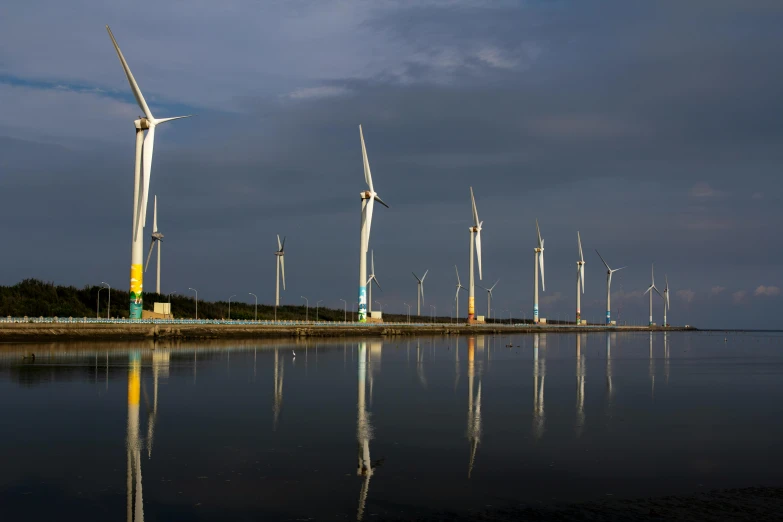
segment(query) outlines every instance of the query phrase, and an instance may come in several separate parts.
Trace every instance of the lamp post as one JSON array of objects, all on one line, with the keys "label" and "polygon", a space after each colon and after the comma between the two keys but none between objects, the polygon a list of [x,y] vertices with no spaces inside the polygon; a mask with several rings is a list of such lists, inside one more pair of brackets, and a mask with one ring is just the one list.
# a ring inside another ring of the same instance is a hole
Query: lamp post
[{"label": "lamp post", "polygon": [[110,317],[111,294],[111,288],[109,284],[105,282],[102,282],[102,284],[106,285],[108,289],[108,298],[107,315],[107,319],[111,318]]},{"label": "lamp post", "polygon": [[198,294],[197,290],[193,288],[189,288],[189,290],[191,290],[195,292],[195,319],[198,320]]},{"label": "lamp post", "polygon": [[411,308],[409,304],[405,303],[403,303],[408,309],[408,314],[407,321],[408,319],[408,324],[410,324],[410,310]]},{"label": "lamp post", "polygon": [[431,311],[431,323],[434,323],[435,307],[435,305],[430,305]]},{"label": "lamp post", "polygon": [[99,287],[98,293],[98,297],[96,309],[96,318],[99,318],[99,314],[100,296],[100,291],[104,290],[103,289],[103,287]]},{"label": "lamp post", "polygon": [[318,316],[319,304],[324,300],[318,300],[316,306],[316,323],[318,320]]},{"label": "lamp post", "polygon": [[233,295],[229,297],[228,304],[228,320],[232,319],[231,318],[231,299],[234,297],[236,297],[236,295]]},{"label": "lamp post", "polygon": [[347,323],[347,301],[344,299],[340,299],[344,304],[344,323]]},{"label": "lamp post", "polygon": [[303,296],[300,297],[306,301],[306,322],[308,322],[309,308],[309,302],[308,298],[307,298]]},{"label": "lamp post", "polygon": [[509,310],[509,325],[511,325],[511,320],[512,312],[513,311]]},{"label": "lamp post", "polygon": [[254,321],[258,322],[257,321],[257,298],[256,294],[252,293],[250,293],[248,294],[254,296],[255,300],[255,310]]},{"label": "lamp post", "polygon": [[377,303],[379,306],[379,310],[382,314],[382,306],[381,302],[376,300],[375,303]]}]

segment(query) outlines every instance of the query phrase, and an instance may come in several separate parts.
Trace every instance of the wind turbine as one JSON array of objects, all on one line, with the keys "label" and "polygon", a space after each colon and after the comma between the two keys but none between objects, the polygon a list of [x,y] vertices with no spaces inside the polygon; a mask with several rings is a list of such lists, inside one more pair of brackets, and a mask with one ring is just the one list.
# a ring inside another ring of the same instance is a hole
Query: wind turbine
[{"label": "wind turbine", "polygon": [[664,303],[664,315],[663,326],[666,327],[668,326],[667,319],[667,311],[670,307],[669,289],[668,282],[668,278],[665,274],[666,285],[663,293]]},{"label": "wind turbine", "polygon": [[388,209],[389,207],[378,195],[374,190],[368,158],[361,125],[359,125],[365,180],[369,189],[360,193],[362,204],[361,235],[360,240],[360,262],[359,285],[358,310],[358,322],[366,322],[367,313],[366,290],[367,279],[366,266],[366,255],[369,243],[374,203],[376,200]]},{"label": "wind turbine", "polygon": [[[154,145],[155,129],[158,124],[189,117],[192,115],[156,119],[149,108],[108,25],[107,30],[117,53],[137,103],[145,115],[134,121],[136,131],[134,197],[131,271],[130,280],[130,309],[129,318],[138,319],[142,318],[143,300],[143,231],[146,221],[146,212],[151,175],[151,165]],[[145,138],[143,130],[148,130]]]},{"label": "wind turbine", "polygon": [[493,284],[490,288],[486,288],[482,286],[479,287],[487,291],[488,295],[488,297],[487,318],[490,318],[491,302],[492,293],[495,287],[498,283],[500,279],[498,279],[495,284]]},{"label": "wind turbine", "polygon": [[612,274],[627,267],[624,266],[616,269],[611,269],[610,267],[596,249],[596,253],[597,253],[607,269],[607,294],[606,317],[606,325],[611,325],[610,315],[611,293],[611,288]]},{"label": "wind turbine", "polygon": [[480,233],[482,229],[483,222],[479,220],[474,196],[472,187],[470,187],[473,217],[474,222],[473,226],[469,228],[470,234],[470,262],[469,287],[468,322],[471,323],[475,320],[475,301],[474,294],[475,290],[474,277],[474,246],[475,244],[476,256],[478,261],[479,275],[479,280],[482,280],[481,255],[481,238]]},{"label": "wind turbine", "polygon": [[371,252],[371,272],[367,280],[368,292],[368,304],[367,308],[369,313],[371,312],[372,296],[372,283],[374,282],[377,287],[381,290],[382,289],[375,275],[374,266],[374,255],[372,250]]},{"label": "wind turbine", "polygon": [[534,323],[539,324],[539,310],[538,306],[539,296],[538,284],[539,268],[540,266],[542,291],[545,291],[544,264],[544,241],[541,236],[539,225],[536,219],[536,224],[538,239],[538,246],[534,249],[535,253],[535,258],[534,293]]},{"label": "wind turbine", "polygon": [[150,247],[144,271],[146,273],[151,257],[153,249],[157,243],[157,270],[156,293],[161,294],[160,279],[161,255],[161,245],[164,235],[158,231],[157,222],[157,195],[154,199],[153,228]]},{"label": "wind turbine", "polygon": [[655,285],[654,280],[654,265],[652,265],[651,272],[651,284],[645,292],[644,294],[650,294],[649,299],[649,326],[653,325],[652,299],[652,294],[651,290],[656,290],[654,291],[663,298],[663,297],[660,293]]},{"label": "wind turbine", "polygon": [[459,320],[459,293],[460,289],[462,290],[466,290],[464,286],[461,285],[461,282],[458,274],[458,270],[456,264],[455,266],[455,270],[457,278],[456,292],[455,297],[456,308],[456,312],[455,314],[458,320]]},{"label": "wind turbine", "polygon": [[413,276],[415,277],[418,282],[417,295],[417,316],[421,316],[420,310],[421,302],[423,301],[424,295],[423,286],[423,282],[426,277],[428,269],[420,279],[415,273],[412,272]]},{"label": "wind turbine", "polygon": [[282,272],[282,282],[284,292],[285,290],[285,282],[284,259],[284,255],[285,235],[281,243],[279,235],[277,235],[278,249],[275,253],[277,259],[276,264],[276,288],[275,307],[280,306],[280,278]]},{"label": "wind turbine", "polygon": [[576,309],[576,324],[581,325],[581,296],[584,292],[584,267],[585,263],[582,249],[580,233],[578,232],[579,259],[577,262],[577,274]]}]

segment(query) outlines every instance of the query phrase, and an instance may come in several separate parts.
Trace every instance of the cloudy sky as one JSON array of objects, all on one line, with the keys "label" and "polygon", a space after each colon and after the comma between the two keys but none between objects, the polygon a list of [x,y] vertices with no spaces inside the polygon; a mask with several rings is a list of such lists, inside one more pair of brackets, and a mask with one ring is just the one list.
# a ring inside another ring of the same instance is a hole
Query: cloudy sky
[{"label": "cloudy sky", "polygon": [[[467,280],[470,214],[469,186],[474,188],[483,229],[484,286],[500,278],[492,308],[531,317],[536,218],[546,241],[546,292],[542,294],[541,316],[555,318],[574,314],[577,231],[581,232],[587,263],[583,317],[599,321],[604,314],[605,272],[595,248],[614,266],[628,265],[613,280],[613,314],[630,322],[646,322],[651,262],[660,288],[667,274],[672,292],[670,322],[708,327],[781,328],[783,275],[783,97],[783,4],[776,0],[600,1],[419,0],[415,1],[201,1],[107,3],[83,1],[30,0],[6,3],[0,10],[0,226],[4,246],[0,284],[11,284],[29,276],[79,286],[107,281],[119,288],[128,288],[132,210],[134,119],[140,115],[104,26],[109,23],[156,117],[198,114],[158,128],[150,194],[158,194],[163,247],[163,290],[184,293],[193,286],[204,299],[274,298],[276,234],[287,235],[287,303],[317,302],[334,307],[356,300],[359,255],[360,191],[365,190],[357,124],[363,124],[376,189],[392,209],[376,208],[371,241],[382,291],[372,296],[396,313],[415,300],[416,284],[411,273],[427,270],[425,310],[451,314],[455,287],[454,264]],[[486,293],[478,291],[478,314],[486,312]],[[661,322],[661,301],[656,298],[656,322]],[[151,268],[145,287],[155,287]]]}]

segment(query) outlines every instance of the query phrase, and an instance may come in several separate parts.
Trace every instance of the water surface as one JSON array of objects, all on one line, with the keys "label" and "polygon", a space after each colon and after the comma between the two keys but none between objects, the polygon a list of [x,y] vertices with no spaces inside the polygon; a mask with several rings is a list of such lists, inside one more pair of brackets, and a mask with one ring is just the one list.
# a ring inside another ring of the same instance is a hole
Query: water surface
[{"label": "water surface", "polygon": [[344,520],[413,516],[446,510],[458,511],[519,504],[692,493],[717,488],[783,484],[783,354],[780,334],[675,333],[557,334],[315,342],[240,342],[6,345],[0,348],[0,520],[72,518],[84,521],[111,520]]}]

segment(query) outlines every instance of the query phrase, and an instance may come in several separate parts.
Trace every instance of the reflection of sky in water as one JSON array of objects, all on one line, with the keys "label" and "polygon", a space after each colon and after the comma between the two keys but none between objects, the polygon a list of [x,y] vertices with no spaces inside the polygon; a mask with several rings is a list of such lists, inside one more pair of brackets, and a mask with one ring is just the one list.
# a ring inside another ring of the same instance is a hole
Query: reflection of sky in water
[{"label": "reflection of sky in water", "polygon": [[[409,515],[433,510],[482,508],[520,501],[565,500],[694,492],[702,489],[781,484],[779,441],[783,433],[780,379],[783,375],[782,335],[722,334],[599,334],[469,338],[371,339],[366,341],[185,343],[170,346],[94,344],[6,346],[0,354],[0,459],[0,520],[53,518],[65,512],[82,520],[152,519],[241,519],[251,514],[274,519],[312,517],[319,519]],[[34,351],[35,363],[22,358]]]}]

